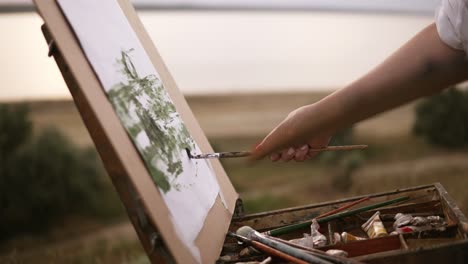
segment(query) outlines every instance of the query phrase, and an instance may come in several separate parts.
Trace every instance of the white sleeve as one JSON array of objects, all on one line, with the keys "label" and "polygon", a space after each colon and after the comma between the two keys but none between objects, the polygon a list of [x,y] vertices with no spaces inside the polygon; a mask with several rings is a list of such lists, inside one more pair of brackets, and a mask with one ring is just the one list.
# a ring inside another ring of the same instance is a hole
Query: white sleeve
[{"label": "white sleeve", "polygon": [[438,33],[442,41],[453,48],[457,49],[462,50],[468,51],[468,11],[467,7],[468,3],[468,0],[442,0],[441,4],[436,11],[436,25]]}]

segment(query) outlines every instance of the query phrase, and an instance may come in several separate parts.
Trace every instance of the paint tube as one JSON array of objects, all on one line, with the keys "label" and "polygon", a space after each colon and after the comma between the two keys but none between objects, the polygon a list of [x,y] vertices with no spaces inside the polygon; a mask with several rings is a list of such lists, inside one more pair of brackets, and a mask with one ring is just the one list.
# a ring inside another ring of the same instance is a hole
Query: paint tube
[{"label": "paint tube", "polygon": [[428,225],[435,226],[439,226],[445,224],[444,220],[445,219],[439,216],[429,216],[427,217],[414,217],[411,223],[412,225],[419,226]]},{"label": "paint tube", "polygon": [[405,226],[410,224],[413,219],[412,215],[409,214],[397,213],[394,218],[395,220],[394,224],[393,225],[394,229],[398,228],[399,227]]},{"label": "paint tube", "polygon": [[332,256],[344,257],[345,259],[348,255],[349,254],[345,251],[343,250],[333,249],[329,249],[331,250],[327,250],[325,253]]},{"label": "paint tube", "polygon": [[420,232],[426,230],[428,230],[421,227],[415,226],[404,226],[400,227],[397,227],[394,232],[396,232],[398,234],[403,234],[407,233]]},{"label": "paint tube", "polygon": [[376,238],[385,236],[389,236],[380,218],[380,213],[378,210],[371,218],[361,226],[364,231],[368,234],[369,238]]},{"label": "paint tube", "polygon": [[427,218],[431,224],[436,224],[445,223],[444,218],[439,216],[428,216]]},{"label": "paint tube", "polygon": [[314,219],[312,220],[311,229],[311,236],[313,241],[313,245],[314,247],[318,247],[325,246],[327,243],[327,238],[322,234],[319,231],[320,226],[319,225],[316,219]]},{"label": "paint tube", "polygon": [[340,234],[338,232],[334,232],[333,235],[333,244],[338,244],[342,242],[342,238]]},{"label": "paint tube", "polygon": [[289,242],[305,247],[312,248],[314,247],[313,243],[313,239],[311,235],[307,234],[302,234],[305,236],[302,238],[289,240]]},{"label": "paint tube", "polygon": [[347,243],[351,241],[367,240],[367,238],[355,236],[351,234],[346,232],[342,232],[341,236],[343,243]]},{"label": "paint tube", "polygon": [[444,219],[443,217],[437,216],[419,217],[421,216],[415,217],[414,217],[409,214],[405,214],[399,213],[394,216],[395,221],[393,225],[394,229],[400,228],[406,226],[433,226],[435,227],[440,226],[445,224]]},{"label": "paint tube", "polygon": [[429,224],[429,220],[428,222],[427,218],[423,217],[414,217],[412,221],[411,222],[412,225],[419,226],[423,226]]},{"label": "paint tube", "polygon": [[395,233],[402,234],[408,233],[421,232],[431,230],[436,230],[442,232],[446,230],[445,222],[441,223],[443,224],[433,225],[429,224],[429,225],[420,226],[416,226],[412,225],[399,227],[395,229],[396,230],[391,233],[397,232]]}]

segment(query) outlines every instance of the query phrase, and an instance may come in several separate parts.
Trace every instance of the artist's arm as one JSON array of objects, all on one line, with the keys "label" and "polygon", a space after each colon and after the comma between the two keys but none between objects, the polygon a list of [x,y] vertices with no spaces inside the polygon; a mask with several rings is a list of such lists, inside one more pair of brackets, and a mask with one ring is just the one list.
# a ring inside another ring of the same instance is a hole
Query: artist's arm
[{"label": "artist's arm", "polygon": [[316,103],[304,106],[290,113],[286,119],[282,122],[257,146],[252,155],[252,159],[259,159],[271,154],[271,159],[276,160],[280,159],[285,161],[293,159],[300,161],[310,157],[306,154],[309,147],[322,147],[328,144],[329,139],[336,131],[348,127],[354,123],[408,102],[414,99],[439,92],[449,86],[468,79],[468,63],[466,59],[466,54],[462,51],[453,49],[442,42],[437,32],[436,25],[432,24],[423,30],[372,71],[348,86],[337,91]]}]

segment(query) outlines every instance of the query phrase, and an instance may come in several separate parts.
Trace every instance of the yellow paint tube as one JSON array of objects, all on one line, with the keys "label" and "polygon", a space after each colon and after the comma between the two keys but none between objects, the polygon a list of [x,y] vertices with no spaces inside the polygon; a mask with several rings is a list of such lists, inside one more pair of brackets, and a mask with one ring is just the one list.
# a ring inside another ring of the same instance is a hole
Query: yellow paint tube
[{"label": "yellow paint tube", "polygon": [[361,226],[364,231],[368,234],[369,238],[376,238],[385,236],[389,236],[380,218],[380,213],[378,210],[371,218]]},{"label": "yellow paint tube", "polygon": [[349,233],[345,232],[344,231],[341,235],[341,236],[343,243],[347,243],[351,241],[365,240],[368,238],[366,238],[355,236]]}]

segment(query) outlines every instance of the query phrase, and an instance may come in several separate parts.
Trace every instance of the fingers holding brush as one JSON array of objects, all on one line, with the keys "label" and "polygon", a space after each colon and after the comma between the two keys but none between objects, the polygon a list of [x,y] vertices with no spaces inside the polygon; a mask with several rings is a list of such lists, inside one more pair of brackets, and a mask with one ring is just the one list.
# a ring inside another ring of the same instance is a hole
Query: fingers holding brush
[{"label": "fingers holding brush", "polygon": [[270,154],[270,160],[274,162],[279,161],[288,162],[292,160],[299,162],[301,162],[311,158],[312,156],[309,155],[309,150],[311,147],[307,144],[305,144],[300,147],[290,147],[281,151]]},{"label": "fingers holding brush", "polygon": [[316,156],[321,152],[327,150],[326,148],[330,140],[331,136],[325,135],[327,136],[321,136],[315,137],[310,140],[306,143],[300,145],[296,147],[290,147],[280,152],[275,152],[270,154],[270,158],[273,162],[278,161],[283,161],[287,162],[293,160],[297,162],[302,162],[306,160],[310,159]]},{"label": "fingers holding brush", "polygon": [[259,160],[266,156],[270,156],[273,161],[288,161],[292,160],[301,161],[316,155],[314,152],[305,156],[305,144],[312,148],[323,148],[328,144],[330,136],[335,131],[332,127],[327,125],[330,121],[327,114],[319,113],[316,104],[311,104],[299,108],[293,111],[275,128],[269,133],[255,149],[252,153],[251,160]]},{"label": "fingers holding brush", "polygon": [[318,148],[313,148],[307,145],[305,145],[299,149],[290,148],[281,152],[274,153],[270,155],[270,159],[275,162],[281,160],[286,162],[292,160],[299,161],[304,161],[311,158],[316,156],[318,153],[330,151],[341,151],[360,150],[365,149],[369,146],[365,145],[353,145],[333,146],[329,146]]},{"label": "fingers holding brush", "polygon": [[310,146],[307,144],[305,144],[300,147],[301,148],[296,149],[296,154],[295,152],[294,160],[300,162],[304,161],[309,158],[310,158],[308,154],[309,154],[309,150]]},{"label": "fingers holding brush", "polygon": [[[289,147],[294,146],[293,142],[298,140],[298,130],[300,130],[300,126],[301,119],[305,121],[305,117],[299,118],[297,117],[302,116],[304,111],[299,110],[306,107],[302,107],[292,112],[277,126],[265,137],[259,145],[257,145],[251,156],[251,160],[259,160],[267,156],[276,152],[281,154],[287,154]],[[283,153],[285,149],[287,153]]]}]

